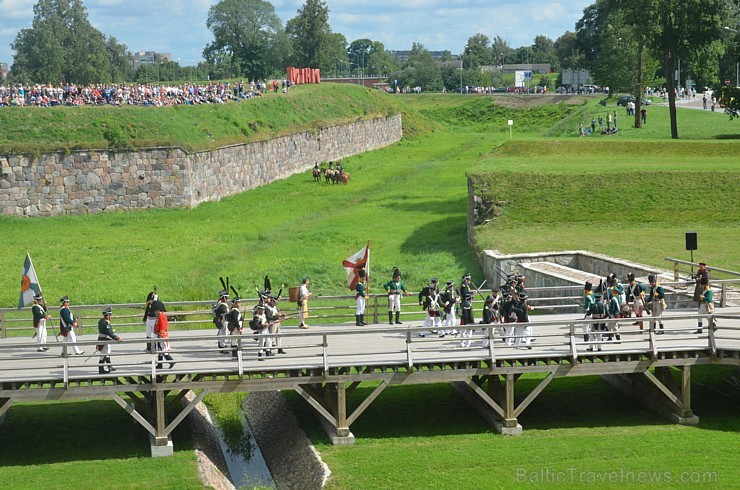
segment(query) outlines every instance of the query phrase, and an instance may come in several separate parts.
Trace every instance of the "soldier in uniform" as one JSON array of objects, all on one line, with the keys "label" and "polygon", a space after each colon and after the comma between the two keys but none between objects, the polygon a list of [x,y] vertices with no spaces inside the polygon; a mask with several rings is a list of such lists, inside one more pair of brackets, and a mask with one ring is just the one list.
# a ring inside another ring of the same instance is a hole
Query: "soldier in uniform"
[{"label": "soldier in uniform", "polygon": [[[152,310],[151,306],[154,301],[158,301],[158,295],[156,291],[156,285],[153,290],[148,295],[146,301],[145,310],[143,318],[143,322],[145,325],[146,338],[149,339],[153,337],[153,327],[156,322],[157,318],[154,314]],[[147,342],[146,352],[151,352],[152,344]]]},{"label": "soldier in uniform", "polygon": [[702,280],[706,276],[708,284],[711,279],[710,271],[707,267],[706,263],[700,261],[697,272],[694,277],[695,281],[695,288],[693,296],[693,300],[698,303],[701,303],[701,298],[704,291],[703,287]]},{"label": "soldier in uniform", "polygon": [[440,330],[439,336],[443,337],[447,334],[457,335],[456,324],[456,303],[458,303],[458,296],[454,285],[454,281],[447,281],[446,284],[445,289],[440,296],[440,304],[442,307],[445,314],[444,319],[444,326],[448,328],[444,330]]},{"label": "soldier in uniform", "polygon": [[[77,325],[76,319],[74,317],[69,308],[69,296],[63,296],[60,300],[61,304],[59,312],[60,328],[60,334],[64,337],[62,342],[75,343],[77,341],[74,329]],[[76,356],[84,354],[84,351],[80,350],[78,346],[74,344],[73,348]]]},{"label": "soldier in uniform", "polygon": [[[280,295],[277,296],[268,296],[265,302],[265,315],[268,325],[268,329],[269,333],[275,335],[281,333],[281,320],[285,315],[280,314],[277,305]],[[287,354],[282,348],[282,340],[281,336],[271,337],[271,343],[278,348],[277,351],[278,354]]]},{"label": "soldier in uniform", "polygon": [[[634,273],[629,272],[628,275],[628,280],[627,295],[626,299],[632,306],[632,310],[636,317],[642,317],[645,303],[645,289],[635,278]],[[640,330],[643,330],[643,322],[635,322],[635,325],[639,325]]]},{"label": "soldier in uniform", "polygon": [[532,308],[527,302],[528,297],[526,293],[519,293],[518,291],[514,293],[514,311],[516,315],[518,324],[524,323],[528,326],[520,326],[516,327],[517,345],[521,347],[523,344],[526,349],[531,349],[530,343],[532,339],[532,328],[529,324],[529,318],[528,313]]},{"label": "soldier in uniform", "polygon": [[153,328],[153,332],[159,340],[157,343],[156,347],[158,354],[158,362],[156,366],[157,369],[162,369],[162,361],[165,360],[169,361],[169,368],[172,369],[175,365],[173,357],[169,354],[170,348],[170,343],[166,340],[169,336],[168,329],[168,321],[163,303],[158,300],[152,303],[152,311],[158,317]]},{"label": "soldier in uniform", "polygon": [[365,326],[366,324],[364,319],[366,304],[366,297],[365,288],[366,274],[364,268],[358,271],[359,280],[355,287],[356,293],[355,297],[356,301],[356,326]]},{"label": "soldier in uniform", "polygon": [[47,334],[46,321],[51,318],[47,311],[44,299],[42,293],[39,293],[34,296],[34,303],[32,307],[33,321],[33,326],[36,331],[36,335],[38,347],[36,351],[43,352],[49,349],[45,346],[47,341]]},{"label": "soldier in uniform", "polygon": [[[431,328],[433,333],[437,333],[441,323],[439,310],[440,304],[440,294],[438,286],[438,277],[431,277],[429,285],[422,288],[418,295],[418,300],[419,304],[426,313],[423,325],[423,328]],[[426,331],[421,331],[418,336],[425,337]]]},{"label": "soldier in uniform", "polygon": [[500,311],[502,322],[511,326],[501,327],[501,335],[506,344],[510,346],[514,345],[515,339],[514,340],[515,330],[514,324],[516,321],[516,316],[514,310],[515,305],[513,295],[511,291],[507,289],[503,295]]},{"label": "soldier in uniform", "polygon": [[402,282],[400,270],[396,267],[394,267],[392,280],[384,284],[384,288],[388,296],[388,308],[389,324],[394,325],[393,317],[393,313],[395,310],[395,324],[403,324],[400,320],[401,303],[400,301],[401,295],[407,295],[409,294]]},{"label": "soldier in uniform", "polygon": [[[590,281],[586,281],[584,287],[584,305],[583,307],[586,313],[584,318],[588,316],[591,305],[595,304],[595,299],[593,289],[593,285]],[[592,326],[588,324],[583,324],[584,334],[584,342],[589,342],[589,334],[592,330]]]},{"label": "soldier in uniform", "polygon": [[268,357],[275,356],[271,349],[272,347],[272,339],[269,335],[269,325],[265,313],[265,305],[258,305],[252,323],[252,328],[262,335],[259,339],[258,361],[264,360],[263,356]]},{"label": "soldier in uniform", "polygon": [[[241,335],[243,331],[243,320],[240,308],[241,306],[241,299],[237,296],[232,301],[232,305],[227,317],[229,335],[232,336],[237,335]],[[238,343],[232,340],[231,342],[232,350],[232,357],[237,358],[238,356],[237,350],[238,348]]]},{"label": "soldier in uniform", "polygon": [[[112,328],[110,321],[112,313],[112,309],[109,307],[102,311],[102,317],[98,323],[98,341],[103,341],[114,340],[119,342],[123,339],[116,335]],[[96,352],[100,352],[99,369],[99,374],[105,374],[115,371],[115,369],[112,365],[110,357],[110,354],[112,350],[110,344],[100,344],[96,346]],[[108,365],[107,369],[104,365]]]},{"label": "soldier in uniform", "polygon": [[473,314],[472,301],[475,294],[471,286],[472,283],[470,274],[469,273],[463,276],[459,292],[461,303],[461,326],[466,326],[467,328],[461,328],[461,332],[462,338],[460,346],[462,348],[470,347],[473,334],[472,326],[475,323]]},{"label": "soldier in uniform", "polygon": [[[228,318],[229,308],[228,303],[229,295],[227,290],[221,290],[219,294],[219,300],[212,308],[214,317],[213,322],[218,329],[217,335],[220,337],[226,336],[228,328]],[[226,350],[226,341],[219,337],[218,344],[218,349],[220,349],[222,353],[229,353],[230,351]]]},{"label": "soldier in uniform", "polygon": [[656,275],[649,275],[648,278],[650,286],[646,299],[647,301],[645,306],[651,311],[653,318],[659,323],[660,331],[655,332],[658,334],[663,334],[664,326],[661,317],[666,305],[664,288],[658,284]]},{"label": "soldier in uniform", "polygon": [[[481,324],[487,325],[499,323],[499,316],[500,298],[498,295],[498,291],[494,289],[493,291],[496,296],[488,295],[485,300],[482,312],[482,317]],[[483,348],[489,348],[489,340],[488,329],[484,329],[484,337],[482,345]]]},{"label": "soldier in uniform", "polygon": [[[590,304],[585,316],[591,316],[592,319],[597,320],[601,320],[607,317],[607,313],[606,308],[602,301],[602,297],[600,293],[593,294],[594,302]],[[601,344],[602,338],[602,332],[607,328],[603,322],[599,322],[588,325],[589,331],[594,334],[589,336],[589,340],[593,339],[599,352],[602,350]],[[593,345],[589,345],[586,351],[593,351]]]},{"label": "soldier in uniform", "polygon": [[[713,297],[713,292],[709,283],[708,277],[700,277],[700,283],[702,288],[702,292],[699,303],[698,314],[702,315],[713,314],[714,310]],[[698,321],[698,329],[694,332],[700,335],[703,331],[703,323],[701,317]],[[717,330],[717,324],[715,319],[711,317],[710,323],[713,330]]]},{"label": "soldier in uniform", "polygon": [[[607,309],[609,318],[612,319],[616,319],[620,318],[622,309],[621,310],[620,299],[621,294],[617,282],[609,288],[609,300]],[[613,331],[617,341],[621,340],[621,337],[619,333],[619,324],[615,322],[609,324],[610,333],[606,340],[611,340]]]}]

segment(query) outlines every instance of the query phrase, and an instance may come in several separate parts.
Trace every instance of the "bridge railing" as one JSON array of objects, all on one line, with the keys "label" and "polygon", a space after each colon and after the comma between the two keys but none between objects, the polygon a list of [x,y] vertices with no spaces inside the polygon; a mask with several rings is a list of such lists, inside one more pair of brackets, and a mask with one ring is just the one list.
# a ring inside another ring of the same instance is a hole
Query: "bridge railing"
[{"label": "bridge railing", "polygon": [[[143,316],[144,306],[141,302],[111,305],[76,305],[70,307],[78,322],[77,335],[88,333],[95,334],[102,309],[109,306],[113,308],[112,324],[117,331],[124,332],[143,331]],[[529,304],[535,308],[534,316],[539,312],[572,312],[577,303],[583,303],[582,285],[528,288]],[[321,324],[354,324],[355,303],[353,295],[327,295],[314,297],[309,303],[309,321]],[[174,301],[165,302],[171,330],[203,329],[212,326],[211,301]],[[30,309],[2,308],[0,312],[0,339],[34,334]],[[366,320],[370,323],[387,323],[387,296],[383,294],[370,294],[367,301]],[[686,296],[694,286],[694,281],[679,281],[661,284],[671,289],[667,293],[667,303],[671,305],[684,301]],[[422,320],[425,314],[418,305],[418,292],[413,292],[408,296],[403,296],[401,317],[405,320]],[[740,283],[740,279],[725,279],[711,282],[722,291],[714,302],[721,307],[727,306],[727,291],[734,285]],[[297,324],[298,307],[284,299],[279,304],[282,313],[287,315],[286,325]],[[54,307],[50,307],[51,319],[46,322],[50,336],[59,331],[59,321]],[[242,313],[248,321],[257,302],[256,298],[242,300]],[[472,302],[476,318],[480,318],[485,296],[489,291],[482,291]]]},{"label": "bridge railing", "polygon": [[[707,315],[663,316],[664,329],[656,329],[657,318],[642,316],[644,331],[633,327],[634,318],[610,320],[575,319],[554,321],[533,321],[527,324],[471,325],[477,330],[468,347],[461,347],[467,337],[447,335],[443,338],[433,335],[419,337],[422,327],[368,327],[319,329],[278,334],[227,336],[175,333],[169,338],[173,360],[158,359],[156,339],[134,339],[117,342],[79,341],[75,344],[66,342],[47,344],[50,349],[60,349],[58,358],[51,352],[37,353],[35,342],[0,342],[0,383],[30,381],[68,384],[73,381],[110,378],[118,379],[134,376],[151,376],[152,385],[167,381],[168,374],[185,372],[199,374],[200,380],[225,375],[276,377],[278,371],[305,369],[321,369],[328,374],[332,368],[367,366],[411,368],[436,363],[488,360],[494,365],[501,360],[544,359],[561,359],[574,364],[583,358],[598,355],[600,347],[604,354],[637,355],[657,359],[662,352],[700,351],[716,356],[718,349],[740,351],[740,313],[712,315],[721,322],[719,331],[705,326],[701,334],[695,334],[698,319],[708,326],[711,317]],[[117,371],[110,374],[98,374],[100,355],[94,347],[111,343],[113,363]],[[279,338],[287,353],[260,357],[260,338]],[[585,328],[602,323],[608,331],[588,332]],[[74,344],[85,351],[85,355],[73,356]],[[218,348],[217,341],[233,342],[233,347]],[[616,323],[623,327],[618,332],[609,330]],[[146,343],[153,347],[153,353],[145,353]],[[531,327],[531,339],[523,330]],[[612,340],[606,340],[606,335],[613,335]],[[384,341],[377,342],[379,333]]]}]

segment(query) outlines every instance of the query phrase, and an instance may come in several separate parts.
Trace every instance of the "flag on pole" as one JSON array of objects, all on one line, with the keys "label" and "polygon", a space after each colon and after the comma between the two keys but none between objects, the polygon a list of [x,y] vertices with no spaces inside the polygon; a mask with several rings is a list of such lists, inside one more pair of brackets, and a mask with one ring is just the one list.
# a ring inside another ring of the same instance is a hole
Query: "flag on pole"
[{"label": "flag on pole", "polygon": [[359,271],[364,268],[369,276],[370,255],[369,246],[369,241],[368,244],[356,253],[346,259],[342,263],[342,265],[347,272],[347,283],[350,290],[355,290],[357,284],[360,280]]},{"label": "flag on pole", "polygon": [[18,309],[21,309],[27,305],[32,303],[35,295],[41,293],[41,290],[37,276],[30,257],[30,254],[27,252],[22,271],[20,297],[18,305]]}]

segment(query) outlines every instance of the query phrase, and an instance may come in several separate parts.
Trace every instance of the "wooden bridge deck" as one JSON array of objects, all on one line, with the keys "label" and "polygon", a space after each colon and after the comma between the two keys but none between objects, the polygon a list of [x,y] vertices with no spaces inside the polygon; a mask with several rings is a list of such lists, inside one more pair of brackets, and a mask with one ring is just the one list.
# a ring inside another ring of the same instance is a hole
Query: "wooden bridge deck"
[{"label": "wooden bridge deck", "polygon": [[[586,351],[595,345],[584,341],[583,324],[591,323],[573,315],[546,315],[534,317],[531,348],[506,345],[496,325],[490,330],[477,324],[470,348],[461,348],[461,337],[419,336],[421,321],[394,326],[381,324],[364,327],[314,326],[307,330],[286,327],[281,339],[286,353],[257,360],[258,343],[252,334],[239,337],[239,358],[218,351],[215,330],[173,331],[170,340],[175,367],[156,369],[156,356],[145,352],[144,334],[127,334],[124,341],[113,344],[112,362],[117,369],[113,374],[98,374],[98,355],[94,355],[97,342],[92,335],[77,337],[85,355],[74,356],[69,346],[50,337],[48,352],[36,352],[37,344],[18,338],[0,340],[0,418],[15,402],[82,398],[113,397],[150,431],[159,445],[173,427],[165,424],[164,394],[181,389],[178,402],[188,390],[207,392],[297,390],[335,428],[340,438],[349,434],[349,425],[387,385],[443,382],[464,383],[486,403],[505,427],[517,427],[516,417],[553,377],[581,375],[615,375],[644,374],[654,383],[650,370],[714,363],[740,366],[740,308],[723,308],[715,313],[720,328],[713,332],[705,324],[703,334],[696,334],[697,315],[674,310],[663,315],[664,334],[650,332],[650,317],[644,317],[644,331],[627,319],[619,321],[621,340],[601,341],[602,351]],[[526,373],[547,373],[546,382],[519,407],[515,407],[513,385],[519,375]],[[346,415],[346,396],[360,381],[382,381],[376,392],[351,417]],[[129,406],[120,396],[123,392],[130,397],[136,392],[153,403],[149,413],[156,417],[156,426],[145,426],[145,416],[136,415],[136,407],[143,411],[139,400]],[[684,386],[685,398],[676,387],[659,385],[659,389],[686,415],[690,413],[688,388]],[[485,335],[494,338],[488,347],[482,347]],[[498,390],[499,377],[507,383],[505,389]],[[685,384],[690,382],[689,372],[684,372]],[[487,380],[488,392],[481,390]]]}]

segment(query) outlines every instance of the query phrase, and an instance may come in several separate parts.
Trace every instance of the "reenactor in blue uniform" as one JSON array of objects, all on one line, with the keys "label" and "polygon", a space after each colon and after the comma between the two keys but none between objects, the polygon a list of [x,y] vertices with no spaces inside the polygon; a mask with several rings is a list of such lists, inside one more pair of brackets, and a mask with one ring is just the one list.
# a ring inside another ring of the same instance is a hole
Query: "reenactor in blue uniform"
[{"label": "reenactor in blue uniform", "polygon": [[[116,335],[112,328],[110,321],[112,314],[112,309],[109,307],[102,311],[102,317],[98,323],[98,341],[105,341],[114,340],[119,342],[123,339]],[[112,350],[110,344],[98,344],[96,347],[96,352],[99,352],[101,357],[99,361],[99,374],[105,374],[115,371],[115,369],[112,365],[110,355]],[[106,370],[106,364],[108,365]]]},{"label": "reenactor in blue uniform", "polygon": [[[219,301],[213,305],[212,309],[214,317],[213,322],[218,329],[217,335],[220,337],[226,336],[228,328],[228,318],[229,308],[228,303],[229,295],[227,290],[221,290],[219,294]],[[220,338],[217,343],[221,353],[229,353],[230,351],[226,350],[226,341]]]},{"label": "reenactor in blue uniform", "polygon": [[440,330],[439,336],[443,337],[447,334],[457,335],[456,324],[456,305],[458,302],[457,292],[454,286],[454,281],[447,281],[445,289],[440,296],[440,304],[444,312],[444,326],[448,328],[445,330]]},{"label": "reenactor in blue uniform", "polygon": [[[232,336],[237,335],[241,335],[243,331],[243,318],[241,312],[241,299],[237,296],[232,301],[232,305],[227,317],[229,335]],[[231,342],[232,350],[232,357],[237,358],[238,356],[237,350],[238,346],[238,343],[232,340]]]},{"label": "reenactor in blue uniform", "polygon": [[[437,333],[441,323],[440,318],[440,294],[438,286],[438,277],[431,277],[429,285],[422,288],[418,295],[418,302],[425,312],[425,316],[423,328],[431,328],[433,333]],[[425,337],[426,331],[421,331],[418,336]]]}]

